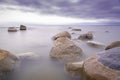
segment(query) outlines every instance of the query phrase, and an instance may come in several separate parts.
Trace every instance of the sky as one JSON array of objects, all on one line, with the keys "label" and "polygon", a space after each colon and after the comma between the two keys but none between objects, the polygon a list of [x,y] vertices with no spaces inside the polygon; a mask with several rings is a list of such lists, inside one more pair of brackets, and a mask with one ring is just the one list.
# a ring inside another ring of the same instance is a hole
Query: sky
[{"label": "sky", "polygon": [[120,0],[0,0],[0,24],[13,23],[23,23],[40,24],[52,25],[63,24],[80,23],[91,23],[108,22],[120,22]]}]

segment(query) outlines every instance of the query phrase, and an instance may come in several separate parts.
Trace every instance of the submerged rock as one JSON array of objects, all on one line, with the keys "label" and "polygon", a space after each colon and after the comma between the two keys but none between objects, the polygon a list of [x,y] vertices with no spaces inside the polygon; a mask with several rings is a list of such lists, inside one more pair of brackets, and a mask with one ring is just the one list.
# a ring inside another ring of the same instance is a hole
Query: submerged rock
[{"label": "submerged rock", "polygon": [[15,27],[9,27],[8,30],[8,32],[17,32],[17,28]]},{"label": "submerged rock", "polygon": [[32,52],[28,52],[26,53],[21,53],[17,55],[21,61],[22,60],[26,59],[29,60],[34,60],[40,57],[38,54]]},{"label": "submerged rock", "polygon": [[69,59],[73,59],[71,58],[77,59],[79,56],[79,59],[83,52],[82,49],[74,44],[73,41],[72,42],[69,38],[65,37],[62,37],[58,38],[56,41],[55,39],[54,45],[51,50],[50,55],[52,57],[56,58]]},{"label": "submerged rock", "polygon": [[[87,77],[88,78],[84,80],[120,80],[120,47],[116,47],[118,48],[114,48],[106,51],[101,52],[96,55],[89,58],[83,62],[72,63],[72,67],[68,67],[70,69],[68,70],[75,71],[77,70],[80,74],[82,71],[82,73],[84,72]],[[69,66],[69,64],[67,65]]]},{"label": "submerged rock", "polygon": [[27,30],[27,27],[23,25],[20,25],[20,30]]},{"label": "submerged rock", "polygon": [[90,32],[89,32],[85,34],[82,34],[77,38],[82,40],[86,40],[89,39],[87,40],[93,39],[93,34]]},{"label": "submerged rock", "polygon": [[81,31],[81,29],[77,28],[73,28],[72,31]]},{"label": "submerged rock", "polygon": [[87,44],[93,47],[105,47],[105,44],[99,42],[93,41],[87,41]]},{"label": "submerged rock", "polygon": [[13,70],[15,66],[14,66],[18,58],[16,56],[5,50],[0,49],[0,72],[12,71]]},{"label": "submerged rock", "polygon": [[65,31],[63,32],[61,32],[55,35],[53,38],[55,40],[58,38],[62,37],[66,37],[70,39],[71,39],[71,36],[69,32]]},{"label": "submerged rock", "polygon": [[106,50],[116,47],[120,47],[120,41],[117,41],[113,42],[106,47],[105,50]]}]

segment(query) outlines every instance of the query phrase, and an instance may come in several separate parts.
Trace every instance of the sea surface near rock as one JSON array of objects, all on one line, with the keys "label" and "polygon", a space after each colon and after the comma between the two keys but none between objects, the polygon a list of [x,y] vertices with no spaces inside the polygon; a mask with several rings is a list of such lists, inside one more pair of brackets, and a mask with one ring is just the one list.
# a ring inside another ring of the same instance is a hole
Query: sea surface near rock
[{"label": "sea surface near rock", "polygon": [[[70,33],[74,32],[67,28],[70,26],[33,26],[29,26],[26,31],[19,31],[16,33],[8,33],[7,30],[9,28],[4,28],[0,27],[0,48],[10,51],[12,53],[16,54],[29,52],[33,52],[41,56],[38,62],[33,62],[29,64],[24,65],[24,63],[21,64],[23,64],[22,66],[16,75],[13,77],[18,78],[15,80],[22,78],[24,78],[20,80],[81,80],[80,77],[76,76],[72,76],[67,73],[66,72],[64,69],[64,65],[62,61],[59,62],[54,59],[51,59],[49,55],[51,49],[53,45],[53,40],[51,39],[54,35],[55,34],[62,31],[67,31]],[[119,34],[120,30],[120,27],[116,26],[79,26],[80,29],[82,29],[82,31],[74,31],[75,34],[70,34],[72,35],[72,39],[75,43],[77,45],[81,47],[85,54],[85,56],[83,59],[83,60],[97,53],[98,52],[105,50],[101,48],[95,48],[87,45],[85,41],[82,41],[77,39],[79,35],[83,33],[87,33],[88,31],[92,31],[96,32],[92,35],[94,35],[94,40],[100,42],[107,44],[108,44],[114,41],[120,40]],[[104,32],[106,31],[109,31],[109,33]],[[17,74],[21,74],[21,76],[17,75]],[[4,80],[9,80],[9,78],[8,78]],[[11,73],[11,75],[14,74],[16,73]]]}]

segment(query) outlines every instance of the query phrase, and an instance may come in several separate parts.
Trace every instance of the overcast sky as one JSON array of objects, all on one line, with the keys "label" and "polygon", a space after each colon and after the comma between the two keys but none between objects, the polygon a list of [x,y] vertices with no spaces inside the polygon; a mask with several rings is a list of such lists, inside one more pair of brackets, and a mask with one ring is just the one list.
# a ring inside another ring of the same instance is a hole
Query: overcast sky
[{"label": "overcast sky", "polygon": [[120,0],[0,0],[0,23],[15,22],[27,23],[42,24],[67,24],[71,23],[88,22],[92,22],[109,21],[116,21],[120,22]]}]

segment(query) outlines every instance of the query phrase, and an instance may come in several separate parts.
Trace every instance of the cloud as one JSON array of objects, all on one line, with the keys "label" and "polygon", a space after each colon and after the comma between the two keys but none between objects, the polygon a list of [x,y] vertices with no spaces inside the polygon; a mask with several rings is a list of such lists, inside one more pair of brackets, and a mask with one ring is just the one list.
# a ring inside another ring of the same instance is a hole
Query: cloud
[{"label": "cloud", "polygon": [[[88,19],[86,18],[97,19],[95,18],[100,19],[104,19],[102,18],[107,19],[105,18],[110,19],[120,19],[120,0],[113,0],[115,1],[111,0],[0,0],[0,4],[5,5],[22,6],[24,8],[19,9],[20,10],[26,12],[26,11],[29,12],[29,11],[32,12],[38,12],[44,14],[51,14],[63,16],[70,17],[80,18],[84,18]],[[9,6],[8,6],[10,10],[11,9],[17,9],[19,8],[12,8]],[[2,8],[0,7],[0,9],[4,9]]]},{"label": "cloud", "polygon": [[4,10],[4,12],[2,12],[0,11],[1,16],[0,14],[1,20],[0,18],[0,23],[3,24],[7,22],[8,23],[15,23],[13,22],[22,23],[26,23],[37,24],[50,25],[54,25],[67,24],[78,23],[87,22],[91,23],[92,22],[98,22],[102,20],[97,21],[99,20],[88,20],[82,19],[70,18],[62,17],[55,15],[47,15],[43,14],[45,15],[41,14],[35,14],[30,12],[24,13],[18,10]]}]

